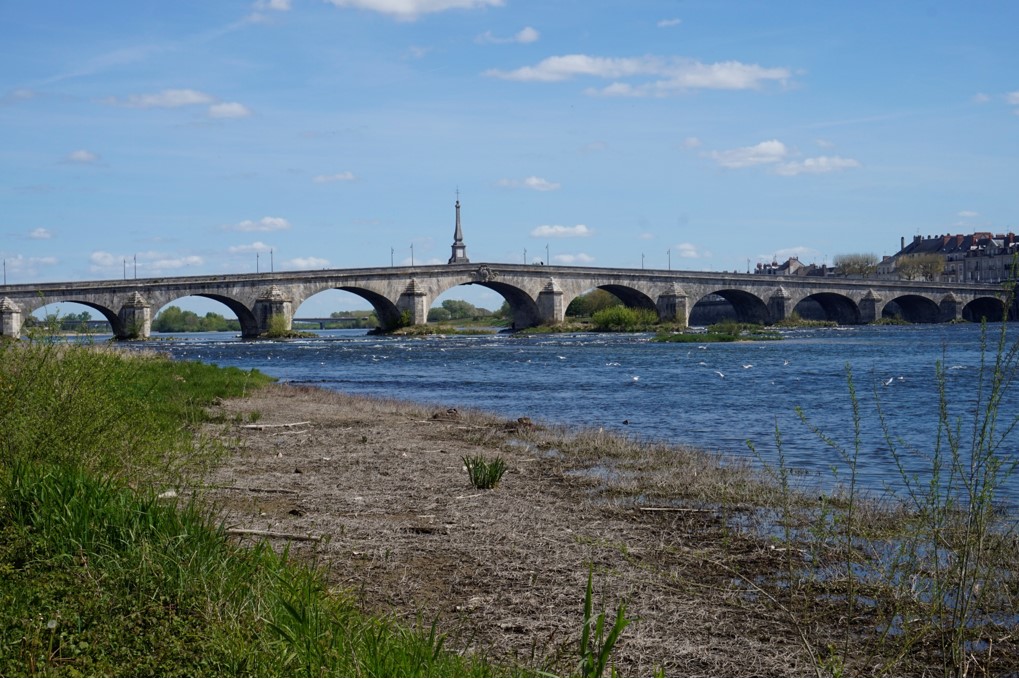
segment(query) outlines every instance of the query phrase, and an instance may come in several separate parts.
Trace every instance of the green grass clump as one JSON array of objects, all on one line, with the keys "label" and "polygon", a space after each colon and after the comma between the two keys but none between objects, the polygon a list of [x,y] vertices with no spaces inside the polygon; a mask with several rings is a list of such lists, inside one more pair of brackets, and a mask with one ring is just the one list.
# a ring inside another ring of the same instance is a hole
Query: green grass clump
[{"label": "green grass clump", "polygon": [[658,323],[658,314],[654,311],[649,309],[633,308],[622,306],[613,306],[594,313],[591,318],[594,329],[598,331],[613,332],[637,332],[649,330]]},{"label": "green grass clump", "polygon": [[464,456],[462,459],[473,487],[480,489],[490,489],[496,487],[507,469],[506,461],[497,456],[490,461],[479,455],[477,456]]}]

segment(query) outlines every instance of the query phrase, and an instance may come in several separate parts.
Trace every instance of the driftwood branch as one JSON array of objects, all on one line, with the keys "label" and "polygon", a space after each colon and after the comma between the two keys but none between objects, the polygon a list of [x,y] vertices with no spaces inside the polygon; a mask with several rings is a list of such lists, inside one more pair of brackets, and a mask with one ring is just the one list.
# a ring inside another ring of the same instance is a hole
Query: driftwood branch
[{"label": "driftwood branch", "polygon": [[207,485],[201,487],[206,489],[239,491],[260,493],[283,494],[298,494],[299,491],[287,489],[275,488],[250,487],[232,486]]},{"label": "driftwood branch", "polygon": [[652,512],[711,512],[716,511],[710,509],[688,508],[666,507],[638,507],[639,511]]},{"label": "driftwood branch", "polygon": [[226,529],[225,533],[229,535],[247,536],[247,535],[299,541],[307,541],[318,542],[322,540],[321,536],[304,535],[252,529],[247,529],[234,528],[230,529]]},{"label": "driftwood branch", "polygon": [[310,421],[302,421],[302,422],[274,424],[255,424],[241,425],[241,428],[249,429],[262,430],[272,428],[282,428],[293,427],[312,424]]}]

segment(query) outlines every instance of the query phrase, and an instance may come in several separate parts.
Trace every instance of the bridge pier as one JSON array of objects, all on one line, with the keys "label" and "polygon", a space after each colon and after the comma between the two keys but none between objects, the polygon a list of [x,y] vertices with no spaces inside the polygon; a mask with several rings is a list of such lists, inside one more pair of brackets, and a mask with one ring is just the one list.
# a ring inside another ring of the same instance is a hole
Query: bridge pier
[{"label": "bridge pier", "polygon": [[550,278],[538,295],[537,304],[539,314],[542,324],[551,325],[555,325],[563,322],[565,318],[565,308],[563,302],[563,292],[554,279]]},{"label": "bridge pier", "polygon": [[397,301],[397,307],[401,315],[401,324],[416,325],[422,325],[427,323],[429,304],[427,292],[418,285],[416,279],[412,278],[406,288]]},{"label": "bridge pier", "polygon": [[0,336],[14,338],[20,337],[21,330],[23,319],[21,308],[9,298],[5,297],[0,301]]},{"label": "bridge pier", "polygon": [[688,298],[685,292],[679,287],[673,284],[672,289],[659,296],[656,304],[660,322],[677,323],[685,327],[688,325],[689,317]]},{"label": "bridge pier", "polygon": [[963,309],[964,305],[956,294],[949,292],[941,301],[939,305],[940,313],[940,317],[939,322],[949,322],[962,320],[963,316]]},{"label": "bridge pier", "polygon": [[787,309],[791,296],[785,289],[780,286],[773,292],[768,301],[768,310],[771,323],[779,322],[786,319],[791,309]]},{"label": "bridge pier", "polygon": [[149,339],[151,331],[151,306],[139,292],[135,291],[129,296],[127,301],[121,308],[118,314],[120,325],[119,329],[115,329],[117,340]]},{"label": "bridge pier", "polygon": [[882,298],[871,289],[864,295],[859,304],[860,316],[860,322],[865,324],[874,322],[880,318],[880,314]]},{"label": "bridge pier", "polygon": [[248,333],[242,324],[242,337],[249,338],[270,333],[285,333],[292,330],[293,308],[292,300],[287,298],[278,286],[274,284],[263,291],[256,300],[253,310],[257,328],[257,334],[253,335]]}]

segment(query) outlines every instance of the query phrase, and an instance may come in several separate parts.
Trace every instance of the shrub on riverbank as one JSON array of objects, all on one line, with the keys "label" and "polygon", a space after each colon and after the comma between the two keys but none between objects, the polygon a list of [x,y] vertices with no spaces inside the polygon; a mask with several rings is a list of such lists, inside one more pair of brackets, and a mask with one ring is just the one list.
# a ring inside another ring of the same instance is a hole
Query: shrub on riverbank
[{"label": "shrub on riverbank", "polygon": [[658,322],[658,316],[656,312],[649,309],[614,306],[595,312],[591,318],[594,330],[606,332],[639,332],[651,330]]}]

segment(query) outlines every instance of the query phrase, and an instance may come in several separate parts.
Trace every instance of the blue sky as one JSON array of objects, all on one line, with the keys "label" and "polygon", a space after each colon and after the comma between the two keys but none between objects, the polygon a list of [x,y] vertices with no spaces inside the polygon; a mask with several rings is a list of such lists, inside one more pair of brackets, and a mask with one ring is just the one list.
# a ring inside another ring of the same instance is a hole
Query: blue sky
[{"label": "blue sky", "polygon": [[[120,278],[137,263],[139,277],[289,269],[380,266],[414,263],[444,263],[450,255],[457,190],[471,261],[520,262],[549,259],[553,264],[743,271],[761,261],[791,256],[820,264],[846,252],[895,253],[903,235],[1015,230],[1019,143],[1019,2],[824,2],[524,0],[199,0],[110,2],[36,1],[0,3],[0,200],[0,249],[9,283]],[[496,308],[500,297],[471,288],[476,303]],[[301,312],[328,312],[325,300]]]}]

